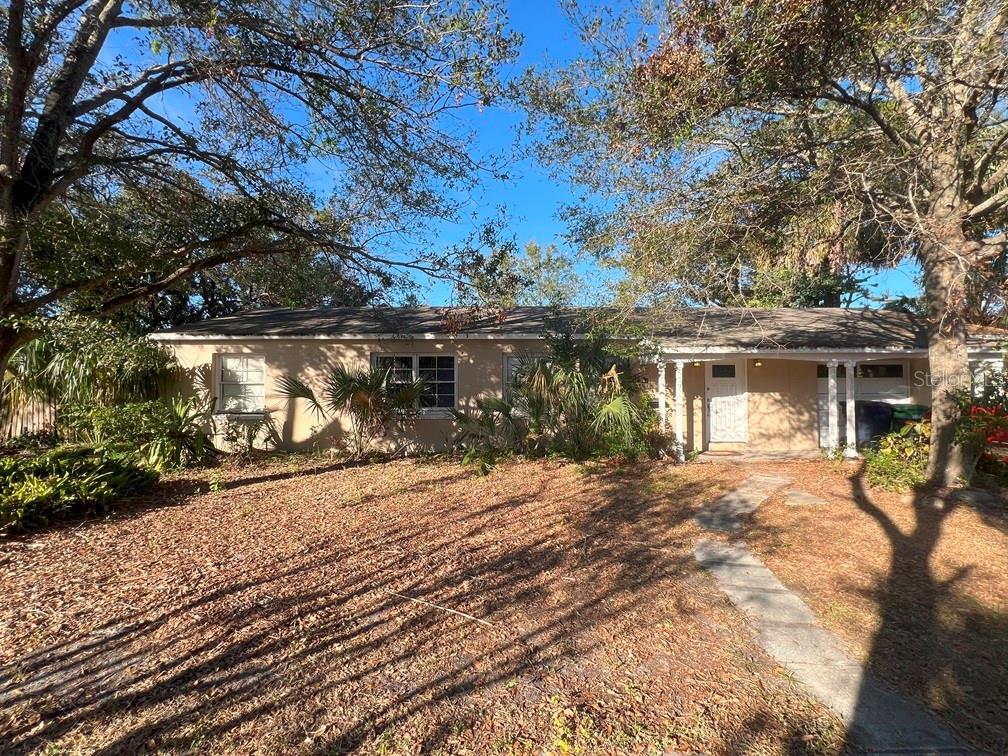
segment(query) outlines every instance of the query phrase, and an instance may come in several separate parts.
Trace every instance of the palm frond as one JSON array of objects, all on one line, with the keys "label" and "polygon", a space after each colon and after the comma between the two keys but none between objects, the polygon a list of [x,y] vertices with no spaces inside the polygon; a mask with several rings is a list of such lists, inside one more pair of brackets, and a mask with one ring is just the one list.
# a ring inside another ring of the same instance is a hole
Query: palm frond
[{"label": "palm frond", "polygon": [[318,400],[313,390],[301,381],[289,376],[282,376],[278,382],[278,393],[290,402],[296,399],[301,399],[307,402],[317,417],[323,418],[327,418],[324,408]]}]

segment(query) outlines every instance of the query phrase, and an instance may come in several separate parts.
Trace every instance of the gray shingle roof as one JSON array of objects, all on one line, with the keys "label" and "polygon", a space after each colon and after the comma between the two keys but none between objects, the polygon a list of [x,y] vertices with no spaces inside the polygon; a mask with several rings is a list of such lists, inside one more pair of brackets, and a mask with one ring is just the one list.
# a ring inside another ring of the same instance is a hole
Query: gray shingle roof
[{"label": "gray shingle roof", "polygon": [[579,334],[600,323],[616,320],[620,330],[659,341],[672,348],[718,347],[748,349],[924,349],[927,343],[924,319],[914,315],[883,310],[824,308],[754,310],[731,308],[685,308],[661,311],[640,309],[628,313],[586,308],[569,308],[558,311],[547,308],[518,307],[500,313],[473,315],[468,311],[448,308],[333,308],[257,310],[182,326],[173,332],[187,338],[212,337],[353,337],[454,335],[492,337],[536,336],[563,325]]}]

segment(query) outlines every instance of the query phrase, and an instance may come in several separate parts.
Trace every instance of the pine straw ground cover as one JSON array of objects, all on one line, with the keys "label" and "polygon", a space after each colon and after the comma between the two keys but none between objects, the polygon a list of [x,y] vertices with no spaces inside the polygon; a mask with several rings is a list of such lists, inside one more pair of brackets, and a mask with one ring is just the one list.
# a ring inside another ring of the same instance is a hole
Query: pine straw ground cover
[{"label": "pine straw ground cover", "polygon": [[755,513],[753,525],[743,536],[785,584],[801,593],[825,625],[837,632],[847,643],[851,652],[904,692],[918,697],[950,722],[977,747],[999,754],[1008,753],[1008,506],[1005,499],[980,508],[961,503],[943,507],[926,498],[869,489],[862,481],[860,466],[821,461],[774,465],[765,469],[794,478],[796,487],[823,497],[829,505],[814,507],[789,506],[780,494],[767,502]]},{"label": "pine straw ground cover", "polygon": [[740,477],[731,467],[646,465],[596,469],[551,462],[514,462],[481,479],[455,464],[400,461],[358,468],[328,469],[317,462],[280,462],[229,474],[226,491],[204,492],[210,479],[169,481],[118,520],[80,524],[0,545],[0,751],[64,753],[168,752],[200,753],[593,753],[699,749],[717,753],[837,753],[844,735],[837,719],[807,696],[755,646],[745,624],[692,559],[694,508]]}]

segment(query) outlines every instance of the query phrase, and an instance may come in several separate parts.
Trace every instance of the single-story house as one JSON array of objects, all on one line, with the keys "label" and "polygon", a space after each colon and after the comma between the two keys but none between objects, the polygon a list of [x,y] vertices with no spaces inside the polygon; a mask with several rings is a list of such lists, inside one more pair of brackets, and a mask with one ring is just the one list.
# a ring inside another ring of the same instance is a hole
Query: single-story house
[{"label": "single-story house", "polygon": [[[927,366],[927,340],[923,319],[909,314],[882,310],[825,308],[752,310],[745,309],[685,308],[657,313],[642,310],[623,315],[626,336],[648,345],[648,357],[640,366],[651,383],[662,424],[682,440],[686,450],[802,451],[837,447],[843,438],[854,439],[854,413],[843,413],[847,396],[896,404],[930,404],[932,383]],[[345,419],[331,419],[326,428],[302,399],[290,403],[277,390],[282,376],[293,376],[320,392],[329,368],[340,362],[352,367],[384,363],[406,375],[427,377],[428,392],[417,420],[408,431],[417,447],[445,448],[455,433],[449,408],[469,406],[479,395],[502,393],[519,360],[541,352],[544,332],[562,327],[583,334],[593,310],[520,307],[492,315],[470,316],[464,310],[429,308],[335,308],[259,310],[205,321],[151,336],[172,350],[181,365],[210,384],[218,413],[240,419],[268,414],[287,449],[336,442],[345,430]],[[979,328],[970,335],[969,357],[978,374],[1003,367],[1006,332]]]}]

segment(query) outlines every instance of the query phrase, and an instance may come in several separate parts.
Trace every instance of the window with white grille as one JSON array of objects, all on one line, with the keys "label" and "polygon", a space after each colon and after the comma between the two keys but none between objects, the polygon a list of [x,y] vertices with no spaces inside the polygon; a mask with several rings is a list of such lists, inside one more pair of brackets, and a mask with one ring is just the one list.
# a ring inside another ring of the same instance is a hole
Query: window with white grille
[{"label": "window with white grille", "polygon": [[238,355],[220,355],[220,376],[218,396],[218,410],[227,413],[259,413],[265,411],[265,358],[260,356]]},{"label": "window with white grille", "polygon": [[419,378],[424,380],[424,388],[419,397],[419,408],[429,414],[435,414],[439,411],[446,413],[456,406],[456,368],[455,357],[450,355],[407,355],[377,354],[373,356],[373,365],[389,370],[389,383],[391,387],[410,383]]}]

